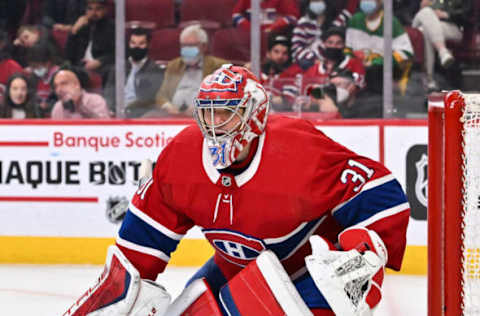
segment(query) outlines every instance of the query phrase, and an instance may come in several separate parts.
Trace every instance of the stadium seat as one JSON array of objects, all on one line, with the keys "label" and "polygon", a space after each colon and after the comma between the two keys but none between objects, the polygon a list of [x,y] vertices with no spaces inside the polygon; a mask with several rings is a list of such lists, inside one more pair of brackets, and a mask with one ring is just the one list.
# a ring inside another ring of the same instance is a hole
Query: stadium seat
[{"label": "stadium seat", "polygon": [[155,60],[160,61],[168,61],[180,56],[180,49],[179,38],[181,30],[180,28],[165,28],[163,29],[159,29],[152,32],[152,38],[150,47],[149,52],[150,57]]},{"label": "stadium seat", "polygon": [[90,92],[91,92],[103,95],[102,80],[102,79],[101,75],[94,71],[88,71],[88,81],[89,79],[86,89]]},{"label": "stadium seat", "polygon": [[182,0],[180,8],[180,20],[181,22],[193,20],[208,20],[215,21],[219,23],[223,26],[232,26],[232,15],[233,7],[235,6],[236,0]]},{"label": "stadium seat", "polygon": [[68,31],[54,30],[52,31],[52,35],[56,42],[58,47],[61,51],[62,55],[63,55],[65,47],[68,37],[69,33]]},{"label": "stadium seat", "polygon": [[174,0],[126,0],[126,21],[145,21],[152,22],[156,23],[156,27],[160,28],[172,26],[175,24],[174,17]]},{"label": "stadium seat", "polygon": [[[250,33],[237,28],[218,29],[213,38],[212,49],[212,55],[232,61],[250,61]],[[263,57],[265,53],[267,44],[267,33],[262,33],[261,56]]]},{"label": "stadium seat", "polygon": [[414,53],[414,60],[415,64],[422,66],[423,66],[424,60],[424,39],[423,34],[418,28],[408,27],[409,26],[405,27],[405,31],[406,31],[412,44]]}]

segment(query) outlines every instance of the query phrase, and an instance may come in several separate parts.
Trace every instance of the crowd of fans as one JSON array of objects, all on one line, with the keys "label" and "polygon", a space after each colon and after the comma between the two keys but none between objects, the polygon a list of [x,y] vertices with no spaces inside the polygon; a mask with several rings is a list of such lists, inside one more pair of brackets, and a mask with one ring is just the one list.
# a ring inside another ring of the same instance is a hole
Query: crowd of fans
[{"label": "crowd of fans", "polygon": [[[260,17],[263,46],[260,78],[271,96],[272,110],[278,112],[307,112],[324,113],[328,117],[360,118],[365,117],[382,117],[384,39],[383,34],[384,19],[383,0],[262,0]],[[115,23],[113,0],[10,0],[2,2],[0,9],[0,118],[49,118],[56,119],[107,118],[116,116],[115,71]],[[393,0],[394,14],[392,25],[393,91],[395,106],[400,109],[405,103],[418,112],[425,111],[425,100],[428,93],[445,89],[462,88],[462,69],[478,68],[478,60],[468,59],[456,52],[471,51],[478,59],[480,46],[464,47],[467,37],[479,36],[479,0]],[[181,28],[177,39],[178,57],[171,60],[157,60],[151,50],[156,41],[152,36],[155,26],[141,21],[127,24],[124,102],[126,106],[121,116],[140,117],[191,116],[193,107],[193,99],[203,78],[226,62],[250,66],[249,61],[215,55],[212,50],[212,36],[216,26],[200,17],[198,23],[180,23],[182,0],[168,0],[175,3],[176,27]],[[231,23],[225,27],[237,30],[239,35],[250,31],[251,0],[234,0],[230,13]]]}]

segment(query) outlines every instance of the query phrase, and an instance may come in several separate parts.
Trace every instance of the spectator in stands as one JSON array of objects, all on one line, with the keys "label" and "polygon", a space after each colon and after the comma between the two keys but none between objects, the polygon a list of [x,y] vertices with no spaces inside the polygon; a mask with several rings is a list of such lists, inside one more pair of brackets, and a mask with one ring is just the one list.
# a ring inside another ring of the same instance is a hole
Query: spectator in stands
[{"label": "spectator in stands", "polygon": [[[366,81],[368,90],[378,93],[382,93],[383,87],[383,49],[384,45],[383,30],[383,0],[361,0],[360,5],[361,11],[354,14],[348,23],[346,34],[346,46],[352,49],[355,55],[361,59],[366,69]],[[404,76],[408,75],[413,54],[413,49],[409,38],[403,27],[400,23],[397,18],[393,17],[392,42],[394,73],[394,79],[399,80]]]},{"label": "spectator in stands", "polygon": [[[382,99],[383,93],[383,64],[384,60],[383,15],[383,0],[361,0],[360,5],[360,11],[354,14],[348,22],[346,34],[346,46],[352,49],[355,56],[361,59],[366,71],[365,79],[367,87],[357,97],[354,108],[358,110],[354,117],[383,117]],[[396,86],[395,89],[399,90],[401,94],[405,93],[410,74],[410,70],[412,66],[413,49],[408,35],[401,24],[396,17],[393,17],[392,28],[393,79]]]},{"label": "spectator in stands", "polygon": [[87,0],[87,6],[85,14],[78,18],[72,28],[66,44],[65,51],[66,58],[71,61],[73,65],[78,65],[83,67],[88,71],[95,71],[101,75],[105,82],[108,72],[114,62],[115,50],[115,31],[114,22],[107,15],[107,11],[106,0]]},{"label": "spectator in stands", "polygon": [[60,52],[54,38],[46,27],[39,25],[22,25],[18,30],[16,39],[13,41],[14,46],[14,50],[12,55],[18,63],[24,67],[28,66],[27,65],[27,60],[26,58],[27,50],[31,47],[38,44],[47,47],[52,58],[56,63],[60,63],[62,59]]},{"label": "spectator in stands", "polygon": [[279,75],[283,72],[291,65],[290,48],[290,40],[288,36],[283,34],[271,33],[268,38],[268,49],[266,53],[265,58],[262,63],[261,68],[263,74],[270,77],[274,77]]},{"label": "spectator in stands", "polygon": [[345,33],[344,28],[336,27],[332,27],[322,34],[322,40],[324,44],[324,59],[319,61],[305,72],[303,79],[304,85],[308,85],[317,81],[327,86],[330,85],[332,89],[324,91],[335,91],[335,94],[330,95],[334,102],[333,107],[328,104],[324,104],[320,101],[326,101],[318,98],[319,102],[320,110],[332,112],[337,111],[343,112],[349,108],[354,103],[355,97],[357,92],[365,87],[365,69],[361,60],[353,56],[345,54]]},{"label": "spectator in stands", "polygon": [[4,94],[8,79],[15,73],[24,71],[23,69],[15,60],[11,58],[10,47],[7,32],[0,29],[0,104],[2,103]]},{"label": "spectator in stands", "polygon": [[49,117],[54,104],[57,100],[54,92],[51,87],[50,83],[54,74],[59,68],[59,66],[55,64],[48,48],[40,43],[39,43],[27,49],[27,58],[28,64],[25,72],[30,73],[33,89],[36,93],[36,102],[39,106],[40,116],[47,118]]},{"label": "spectator in stands", "polygon": [[[153,60],[148,57],[148,53],[151,41],[151,31],[144,28],[135,28],[131,30],[128,39],[128,59],[126,62],[126,80],[124,94],[126,108],[125,113],[127,117],[137,117],[142,115],[155,107],[155,99],[156,93],[163,80],[163,71]],[[115,112],[115,72],[113,68],[109,75],[105,91],[105,95],[111,111]]]},{"label": "spectator in stands", "polygon": [[321,38],[322,33],[331,27],[334,19],[336,15],[335,8],[331,1],[323,0],[307,0],[302,8],[306,13],[301,17],[293,31],[292,42],[292,56],[294,61],[299,64],[302,69],[307,69],[313,65],[315,61],[322,58],[322,50],[323,50]]},{"label": "spectator in stands", "polygon": [[162,111],[165,111],[170,114],[176,114],[191,115],[193,112],[193,99],[197,92],[203,78],[212,73],[223,64],[228,63],[226,60],[211,56],[206,54],[208,43],[208,37],[206,32],[199,24],[189,26],[182,30],[180,36],[181,56],[170,61],[166,68],[165,77],[159,90],[156,97],[156,103]]},{"label": "spectator in stands", "polygon": [[[286,28],[295,24],[299,16],[299,10],[296,1],[288,0],[264,0],[260,2],[261,12],[261,22],[262,30],[266,32],[281,32]],[[244,30],[250,30],[251,0],[238,0],[233,10],[232,18],[234,26],[239,27]]]},{"label": "spectator in stands", "polygon": [[104,98],[100,95],[86,92],[83,87],[86,86],[86,82],[88,75],[81,69],[63,67],[53,75],[52,84],[58,99],[54,106],[51,116],[52,119],[71,119],[94,118],[110,118],[111,116]]},{"label": "spectator in stands", "polygon": [[4,101],[0,103],[0,118],[10,118],[17,119],[34,118],[38,117],[34,100],[34,92],[26,75],[21,73],[15,73],[8,79]]},{"label": "spectator in stands", "polygon": [[437,52],[439,57],[441,66],[448,68],[454,61],[454,57],[446,45],[445,40],[461,41],[463,35],[460,27],[464,24],[465,20],[464,1],[448,1],[422,0],[420,4],[420,9],[413,19],[412,26],[420,29],[424,35],[425,59],[425,67],[427,78],[427,90],[434,91],[439,89],[434,77],[435,52]]},{"label": "spectator in stands", "polygon": [[[290,108],[288,95],[289,87],[294,84],[296,75],[302,72],[302,69],[296,64],[292,64],[290,54],[291,41],[289,35],[282,33],[270,33],[268,37],[268,49],[264,60],[261,66],[262,73],[261,80],[268,94],[269,92],[272,109],[276,111],[288,111]],[[249,68],[250,64],[249,63],[245,66]]]},{"label": "spectator in stands", "polygon": [[44,0],[43,7],[43,15],[42,24],[52,29],[61,31],[70,32],[74,24],[81,15],[83,15],[86,9],[86,0]]}]

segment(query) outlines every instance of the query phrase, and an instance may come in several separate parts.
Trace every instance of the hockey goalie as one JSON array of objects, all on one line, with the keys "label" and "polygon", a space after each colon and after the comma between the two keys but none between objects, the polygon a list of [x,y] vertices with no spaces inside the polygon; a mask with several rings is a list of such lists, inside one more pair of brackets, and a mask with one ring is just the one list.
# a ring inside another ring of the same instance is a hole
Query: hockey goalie
[{"label": "hockey goalie", "polygon": [[[225,65],[203,80],[194,104],[196,124],[186,128],[176,136],[162,152],[151,175],[135,193],[124,216],[115,245],[110,247],[105,268],[97,283],[75,302],[65,315],[320,315],[360,316],[373,314],[382,296],[382,285],[385,268],[400,270],[406,243],[406,233],[410,210],[405,194],[395,177],[380,163],[359,155],[330,139],[308,121],[269,115],[269,102],[266,92],[255,76],[243,67]],[[195,225],[199,226],[216,253],[188,281],[182,294],[173,301],[163,287],[153,282],[164,269],[182,237]]]}]

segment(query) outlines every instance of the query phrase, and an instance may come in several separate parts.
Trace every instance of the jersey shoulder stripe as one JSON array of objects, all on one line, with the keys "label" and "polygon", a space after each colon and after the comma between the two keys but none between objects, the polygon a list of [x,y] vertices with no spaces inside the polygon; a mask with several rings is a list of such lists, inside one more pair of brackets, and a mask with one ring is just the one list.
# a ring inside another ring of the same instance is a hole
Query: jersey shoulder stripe
[{"label": "jersey shoulder stripe", "polygon": [[166,236],[174,240],[178,241],[182,239],[184,235],[185,234],[179,234],[169,229],[156,221],[149,216],[138,208],[132,203],[130,203],[129,208],[130,211],[136,216],[140,219]]},{"label": "jersey shoulder stripe", "polygon": [[392,179],[391,181],[375,186],[366,190],[362,190],[346,203],[342,204],[340,208],[335,208],[333,215],[336,220],[345,227],[355,225],[383,211],[408,202],[398,181]]}]

